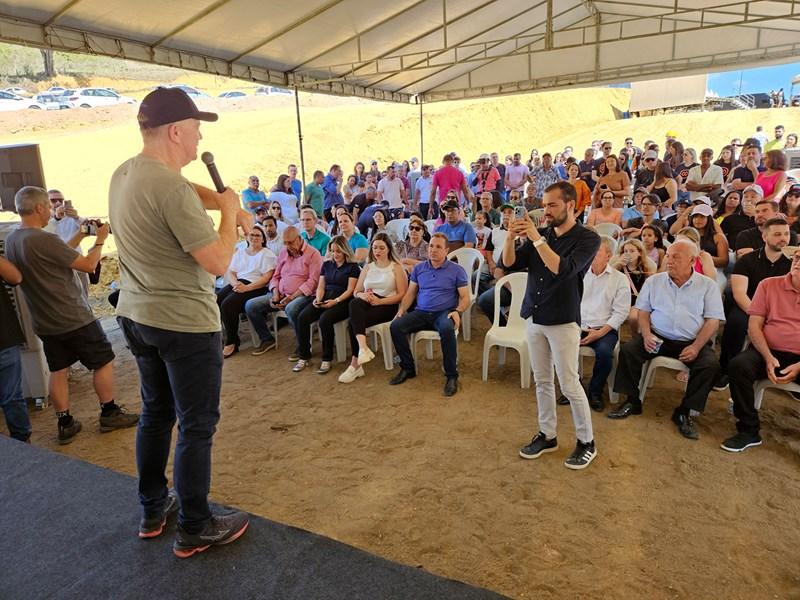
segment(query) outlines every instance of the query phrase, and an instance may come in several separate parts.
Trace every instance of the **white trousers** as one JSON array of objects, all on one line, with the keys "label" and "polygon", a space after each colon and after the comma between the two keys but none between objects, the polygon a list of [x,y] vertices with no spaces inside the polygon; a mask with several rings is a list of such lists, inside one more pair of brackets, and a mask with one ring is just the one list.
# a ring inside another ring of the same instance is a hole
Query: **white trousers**
[{"label": "white trousers", "polygon": [[529,317],[527,325],[527,338],[532,370],[534,375],[540,431],[549,439],[557,436],[557,418],[554,379],[554,367],[559,379],[562,393],[570,400],[570,406],[578,440],[587,443],[594,440],[591,419],[591,413],[586,393],[581,385],[578,372],[580,328],[576,323],[572,323],[546,326],[534,324]]}]

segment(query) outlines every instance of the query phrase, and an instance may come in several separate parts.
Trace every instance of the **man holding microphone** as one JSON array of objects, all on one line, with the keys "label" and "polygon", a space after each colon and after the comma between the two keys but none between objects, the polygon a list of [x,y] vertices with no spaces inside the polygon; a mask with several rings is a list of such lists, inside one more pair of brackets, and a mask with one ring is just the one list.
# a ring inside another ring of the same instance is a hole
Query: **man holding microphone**
[{"label": "man holding microphone", "polygon": [[[520,452],[521,458],[534,459],[558,449],[556,402],[553,375],[554,366],[558,376],[562,392],[569,400],[577,436],[576,448],[564,463],[568,469],[586,469],[596,456],[589,403],[578,374],[580,335],[580,310],[584,276],[599,248],[600,236],[575,221],[574,210],[577,194],[575,188],[567,182],[559,181],[547,187],[543,194],[544,220],[547,226],[543,233],[539,232],[527,214],[511,223],[503,248],[503,264],[525,264],[528,268],[527,288],[520,315],[528,320],[527,333],[530,358],[535,380],[540,432]],[[514,239],[523,234],[528,240],[516,250]]]},{"label": "man holding microphone", "polygon": [[[217,114],[199,111],[183,90],[158,88],[146,96],[139,107],[138,120],[143,140],[142,152],[120,165],[112,176],[109,195],[109,211],[120,258],[121,292],[117,311],[119,323],[138,365],[141,381],[142,413],[136,440],[139,495],[144,512],[139,531],[141,539],[161,535],[168,516],[180,505],[174,552],[181,559],[239,538],[248,527],[248,516],[242,512],[212,516],[207,498],[211,474],[211,447],[218,420],[223,358],[220,319],[214,292],[214,276],[226,272],[237,240],[237,224],[248,232],[253,218],[242,209],[237,194],[227,187],[221,194],[190,182],[181,175],[181,169],[197,158],[200,121],[217,121]],[[178,500],[168,491],[165,473],[176,416],[179,422],[173,476]],[[220,210],[221,218],[217,232],[205,210]]]}]

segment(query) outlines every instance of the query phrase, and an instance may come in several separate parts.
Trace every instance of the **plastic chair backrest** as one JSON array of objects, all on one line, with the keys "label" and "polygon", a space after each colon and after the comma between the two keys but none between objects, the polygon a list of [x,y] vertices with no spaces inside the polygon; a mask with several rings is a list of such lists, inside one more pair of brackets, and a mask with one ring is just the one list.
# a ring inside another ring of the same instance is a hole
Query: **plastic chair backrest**
[{"label": "plastic chair backrest", "polygon": [[436,219],[433,219],[425,221],[426,228],[427,228],[430,235],[434,235],[432,234],[435,233],[436,223]]},{"label": "plastic chair backrest", "polygon": [[387,230],[395,235],[398,241],[405,240],[407,232],[407,228],[410,221],[410,219],[394,219],[389,221],[386,225]]},{"label": "plastic chair backrest", "polygon": [[472,281],[473,272],[481,270],[485,261],[484,257],[478,249],[470,248],[460,248],[451,252],[447,256],[448,260],[453,260],[459,264],[466,272],[469,284],[472,286],[471,295],[472,298],[477,297],[480,279],[479,274],[475,279],[474,285]]},{"label": "plastic chair backrest", "polygon": [[509,282],[511,289],[511,303],[507,318],[507,327],[515,327],[520,328],[525,326],[525,320],[520,315],[521,308],[524,298],[527,286],[527,273],[519,272],[506,275],[497,281],[495,287],[495,309],[493,321],[493,327],[500,327],[500,291],[505,284]]},{"label": "plastic chair backrest", "polygon": [[594,226],[594,230],[600,235],[606,235],[615,239],[616,239],[621,235],[622,229],[620,226],[613,223],[601,223]]},{"label": "plastic chair backrest", "polygon": [[537,228],[541,226],[541,223],[544,216],[544,211],[543,207],[538,209],[534,209],[529,211],[529,215]]}]

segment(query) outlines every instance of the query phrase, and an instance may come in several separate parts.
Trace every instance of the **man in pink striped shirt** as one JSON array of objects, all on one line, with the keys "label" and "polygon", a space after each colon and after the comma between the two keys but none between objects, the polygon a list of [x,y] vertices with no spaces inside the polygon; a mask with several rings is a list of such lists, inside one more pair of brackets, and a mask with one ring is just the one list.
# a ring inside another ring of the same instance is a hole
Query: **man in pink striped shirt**
[{"label": "man in pink striped shirt", "polygon": [[[253,298],[245,304],[244,309],[253,327],[260,337],[261,343],[251,354],[260,355],[275,347],[275,340],[267,325],[267,318],[270,312],[284,311],[293,328],[297,316],[314,298],[320,274],[323,259],[319,252],[304,241],[295,227],[289,226],[283,232],[284,247],[279,254],[276,267],[269,285],[270,293],[264,296]],[[289,359],[296,362],[297,350]]]}]

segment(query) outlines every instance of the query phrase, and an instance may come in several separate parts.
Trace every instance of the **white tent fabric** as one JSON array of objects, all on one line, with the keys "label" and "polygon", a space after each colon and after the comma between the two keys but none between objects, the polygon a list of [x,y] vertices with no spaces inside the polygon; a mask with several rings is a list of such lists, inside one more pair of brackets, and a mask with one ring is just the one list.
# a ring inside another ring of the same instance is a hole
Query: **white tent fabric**
[{"label": "white tent fabric", "polygon": [[789,0],[652,0],[644,1],[580,0],[399,0],[389,2],[353,0],[0,0],[0,41],[73,52],[91,53],[173,66],[281,86],[402,102],[433,101],[658,78],[790,61],[800,56],[800,2]]},{"label": "white tent fabric", "polygon": [[629,111],[634,112],[647,111],[665,108],[699,105],[704,104],[706,97],[708,76],[705,74],[636,82],[631,83],[631,93]]}]

